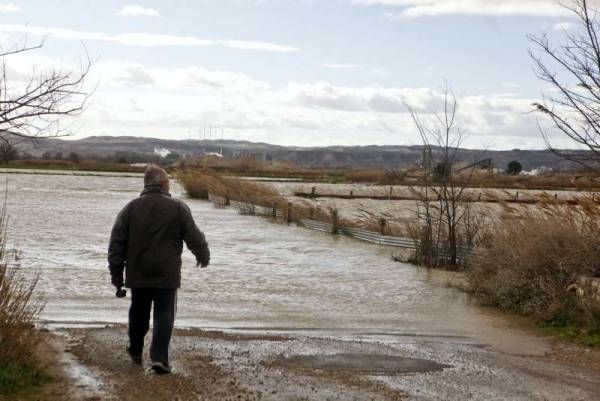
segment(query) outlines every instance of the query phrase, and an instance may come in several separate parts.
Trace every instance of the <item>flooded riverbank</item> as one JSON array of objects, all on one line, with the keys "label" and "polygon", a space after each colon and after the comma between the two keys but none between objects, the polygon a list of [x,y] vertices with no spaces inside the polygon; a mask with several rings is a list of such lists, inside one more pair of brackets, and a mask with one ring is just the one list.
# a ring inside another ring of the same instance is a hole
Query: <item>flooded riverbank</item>
[{"label": "flooded riverbank", "polygon": [[[183,327],[205,327],[248,330],[257,329],[330,332],[340,334],[373,333],[462,337],[506,347],[521,352],[542,352],[543,348],[534,336],[522,336],[494,313],[472,305],[465,294],[447,287],[446,273],[424,270],[393,262],[387,250],[343,238],[336,238],[298,228],[272,224],[258,218],[239,216],[232,210],[215,208],[208,202],[187,200],[199,225],[206,233],[213,252],[211,267],[204,270],[197,269],[190,253],[184,253],[183,287],[179,294],[178,324]],[[9,194],[8,207],[12,218],[11,239],[23,252],[22,264],[41,271],[40,288],[48,302],[42,318],[60,325],[75,323],[121,323],[126,321],[128,302],[115,298],[106,267],[106,249],[111,227],[118,211],[141,190],[141,180],[137,178],[20,175],[8,177]],[[184,197],[180,187],[174,185],[174,196]],[[506,337],[519,339],[507,344]]]},{"label": "flooded riverbank", "polygon": [[[174,375],[156,381],[147,371],[130,366],[125,351],[128,301],[115,298],[106,266],[106,249],[111,227],[118,211],[141,191],[140,177],[105,177],[8,175],[8,210],[11,215],[10,238],[22,251],[21,266],[40,273],[39,289],[48,301],[41,318],[66,339],[52,347],[73,355],[63,360],[64,378],[47,391],[61,395],[72,386],[87,395],[107,399],[142,400],[153,394],[177,395],[181,399],[218,399],[229,396],[250,400],[338,399],[427,400],[499,399],[589,400],[600,391],[600,380],[592,365],[574,366],[554,344],[529,332],[515,320],[472,304],[467,295],[447,285],[452,273],[426,270],[391,261],[389,249],[290,226],[271,223],[262,218],[238,215],[233,209],[215,209],[209,202],[186,199],[198,224],[206,233],[212,249],[212,263],[208,269],[197,269],[190,253],[184,252],[183,286],[179,294],[177,328],[173,342]],[[144,391],[128,392],[133,383],[144,383]],[[173,185],[173,196],[185,197],[180,187]],[[82,377],[73,377],[73,371],[86,372]]]}]

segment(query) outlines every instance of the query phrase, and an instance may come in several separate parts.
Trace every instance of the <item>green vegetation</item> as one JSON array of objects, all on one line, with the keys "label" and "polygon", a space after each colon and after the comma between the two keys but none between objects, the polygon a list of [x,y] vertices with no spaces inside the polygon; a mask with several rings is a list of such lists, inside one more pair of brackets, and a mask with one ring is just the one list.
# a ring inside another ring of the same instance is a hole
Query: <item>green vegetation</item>
[{"label": "green vegetation", "polygon": [[38,367],[28,363],[9,362],[0,364],[0,395],[13,395],[28,392],[42,385],[51,381],[51,377]]},{"label": "green vegetation", "polygon": [[551,336],[561,340],[578,344],[584,346],[600,349],[600,330],[591,330],[584,328],[577,324],[566,322],[549,321],[540,323],[540,326],[544,332]]},{"label": "green vegetation", "polygon": [[509,162],[507,166],[506,173],[510,175],[516,175],[520,174],[522,170],[522,166],[520,162],[519,162],[515,160]]}]

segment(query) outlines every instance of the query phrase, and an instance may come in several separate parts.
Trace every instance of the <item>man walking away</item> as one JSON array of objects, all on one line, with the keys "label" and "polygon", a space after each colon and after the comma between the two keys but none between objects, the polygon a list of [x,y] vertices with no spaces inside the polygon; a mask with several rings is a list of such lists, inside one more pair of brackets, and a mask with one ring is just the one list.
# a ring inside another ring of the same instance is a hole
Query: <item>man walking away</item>
[{"label": "man walking away", "polygon": [[177,290],[180,286],[181,270],[181,256],[184,242],[197,259],[197,266],[207,267],[210,260],[210,252],[204,235],[195,224],[189,208],[184,202],[171,198],[169,191],[169,179],[166,171],[155,165],[151,165],[145,170],[144,181],[144,189],[139,197],[128,203],[118,215],[112,230],[108,252],[108,259],[112,285],[120,289],[124,286],[131,289],[131,306],[129,312],[129,342],[127,351],[134,362],[141,363],[145,336],[149,328],[150,312],[153,304],[153,329],[150,356],[153,370],[158,373],[171,373],[168,353],[176,312]]}]

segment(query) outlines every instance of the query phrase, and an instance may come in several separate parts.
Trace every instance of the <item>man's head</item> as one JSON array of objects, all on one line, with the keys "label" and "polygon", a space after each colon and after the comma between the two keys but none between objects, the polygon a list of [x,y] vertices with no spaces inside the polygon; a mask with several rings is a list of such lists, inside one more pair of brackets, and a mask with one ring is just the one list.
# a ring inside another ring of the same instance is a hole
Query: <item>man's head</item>
[{"label": "man's head", "polygon": [[145,171],[144,178],[144,187],[153,186],[159,186],[165,191],[169,192],[169,178],[167,173],[165,170],[154,164],[149,164]]}]

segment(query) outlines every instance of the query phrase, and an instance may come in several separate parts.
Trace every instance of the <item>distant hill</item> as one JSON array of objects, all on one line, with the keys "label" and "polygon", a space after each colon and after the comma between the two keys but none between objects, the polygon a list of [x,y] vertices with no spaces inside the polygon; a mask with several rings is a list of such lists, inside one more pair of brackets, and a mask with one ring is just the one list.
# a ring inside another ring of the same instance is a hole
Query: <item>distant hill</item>
[{"label": "distant hill", "polygon": [[[360,168],[392,168],[405,167],[415,164],[422,158],[423,146],[352,146],[310,147],[282,146],[244,141],[222,140],[170,140],[151,138],[123,136],[118,137],[102,136],[94,136],[77,140],[65,140],[54,138],[40,140],[36,147],[29,143],[20,145],[20,150],[39,157],[46,152],[53,154],[60,152],[64,155],[74,152],[82,156],[95,155],[104,157],[133,154],[145,155],[174,153],[184,156],[199,156],[217,152],[227,158],[235,158],[250,156],[265,160],[283,160],[292,162],[302,166],[335,168],[339,167]],[[458,154],[458,160],[469,163],[490,157],[495,167],[504,169],[510,161],[517,160],[523,165],[524,171],[545,167],[556,169],[567,169],[575,166],[559,158],[547,150],[528,150],[490,151],[461,149]]]}]

